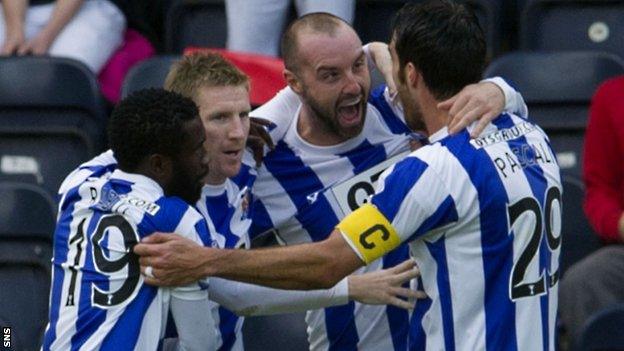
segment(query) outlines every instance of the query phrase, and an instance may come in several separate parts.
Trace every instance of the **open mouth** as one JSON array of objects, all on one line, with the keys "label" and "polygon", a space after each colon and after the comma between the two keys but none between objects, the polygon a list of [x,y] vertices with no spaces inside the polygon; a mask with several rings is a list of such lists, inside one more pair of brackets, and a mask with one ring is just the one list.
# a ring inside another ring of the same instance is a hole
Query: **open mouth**
[{"label": "open mouth", "polygon": [[350,127],[359,124],[361,117],[361,103],[361,97],[342,102],[339,106],[337,110],[339,119],[342,125],[346,127]]},{"label": "open mouth", "polygon": [[242,155],[243,150],[241,149],[236,149],[238,150],[234,150],[224,151],[223,154],[227,156],[227,158],[231,159],[235,159],[238,160]]}]

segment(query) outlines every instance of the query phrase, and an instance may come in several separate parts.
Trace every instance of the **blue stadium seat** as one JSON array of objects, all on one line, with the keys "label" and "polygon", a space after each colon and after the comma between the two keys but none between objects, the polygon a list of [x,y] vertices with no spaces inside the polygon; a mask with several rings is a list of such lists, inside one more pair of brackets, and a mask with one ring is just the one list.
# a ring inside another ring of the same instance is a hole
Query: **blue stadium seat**
[{"label": "blue stadium seat", "polygon": [[[354,27],[364,43],[375,41],[389,42],[391,34],[391,22],[396,12],[407,3],[412,2],[421,2],[425,0],[358,0],[356,3],[356,11],[354,23]],[[465,4],[474,11],[485,34],[488,47],[488,54],[491,58],[500,51],[500,37],[501,27],[500,18],[502,10],[500,6],[500,2],[495,0],[457,0]]]},{"label": "blue stadium seat", "polygon": [[601,247],[602,244],[598,236],[591,227],[585,215],[583,210],[584,186],[581,180],[573,177],[564,175],[562,178],[563,191],[562,198],[563,203],[562,214],[562,243],[560,265],[560,274],[565,274],[565,272],[570,266]]},{"label": "blue stadium seat", "polygon": [[250,351],[263,351],[267,350],[278,351],[305,350],[309,350],[309,344],[307,340],[306,325],[304,319],[306,313],[294,313],[292,314],[287,314],[268,316],[251,317],[246,319],[243,327],[243,331],[245,350]]},{"label": "blue stadium seat", "polygon": [[227,36],[227,26],[224,0],[175,0],[167,12],[165,27],[165,43],[167,52],[177,54],[181,54],[187,46],[191,46],[221,48],[225,48]]},{"label": "blue stadium seat", "polygon": [[547,131],[563,172],[580,178],[581,172],[583,139],[586,126],[591,98],[600,83],[609,78],[624,73],[624,61],[612,54],[587,51],[583,52],[516,52],[499,57],[489,65],[485,73],[486,77],[499,76],[503,77],[522,94],[529,108],[529,117]]},{"label": "blue stadium seat", "polygon": [[520,47],[524,50],[558,51],[571,50],[590,50],[611,52],[624,58],[624,46],[622,39],[624,32],[624,2],[609,0],[526,0],[520,19]]},{"label": "blue stadium seat", "polygon": [[163,55],[161,56],[156,56],[141,62],[131,69],[125,78],[122,88],[122,97],[126,97],[131,93],[135,91],[147,88],[162,88],[172,63],[180,59],[181,55]]},{"label": "blue stadium seat", "polygon": [[580,342],[577,348],[578,351],[619,351],[624,350],[624,334],[621,327],[624,326],[624,303],[620,303],[609,307],[593,315],[585,324],[581,333]]},{"label": "blue stadium seat", "polygon": [[105,140],[106,110],[95,77],[83,64],[70,59],[42,57],[0,57],[0,180],[16,180],[36,183],[42,186],[52,194],[56,193],[58,187],[68,172],[103,149]]},{"label": "blue stadium seat", "polygon": [[52,255],[52,237],[54,229],[55,215],[54,204],[49,194],[31,183],[0,182],[0,243],[0,313],[0,318],[9,323],[4,325],[12,327],[13,340],[20,350],[38,350],[41,344],[41,340],[48,317],[48,299],[50,283],[50,262]]}]

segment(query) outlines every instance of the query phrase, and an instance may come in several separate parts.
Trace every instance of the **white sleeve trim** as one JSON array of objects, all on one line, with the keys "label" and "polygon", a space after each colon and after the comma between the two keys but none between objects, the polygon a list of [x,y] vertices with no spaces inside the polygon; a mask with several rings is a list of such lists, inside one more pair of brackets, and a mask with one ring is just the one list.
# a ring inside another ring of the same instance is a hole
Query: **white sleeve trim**
[{"label": "white sleeve trim", "polygon": [[218,278],[211,278],[209,292],[210,299],[241,316],[251,316],[298,312],[345,304],[349,301],[348,292],[348,283],[346,278],[330,289],[305,291],[276,289]]}]

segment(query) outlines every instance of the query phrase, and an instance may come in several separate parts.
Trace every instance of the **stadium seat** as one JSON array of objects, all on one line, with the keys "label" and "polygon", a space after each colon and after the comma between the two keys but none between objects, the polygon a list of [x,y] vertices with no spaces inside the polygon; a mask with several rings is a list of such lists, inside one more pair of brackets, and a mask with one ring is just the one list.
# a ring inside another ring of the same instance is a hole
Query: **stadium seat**
[{"label": "stadium seat", "polygon": [[0,57],[0,180],[16,180],[36,183],[44,187],[51,194],[55,194],[62,180],[71,170],[103,149],[105,138],[106,112],[103,100],[99,92],[95,76],[82,64],[71,59],[42,57]]},{"label": "stadium seat", "polygon": [[267,350],[278,351],[305,350],[309,350],[309,344],[307,340],[306,325],[304,321],[305,317],[305,313],[293,313],[280,315],[268,316],[250,317],[246,319],[243,325],[243,331],[245,350],[250,351],[263,351]]},{"label": "stadium seat", "polygon": [[122,97],[126,97],[132,92],[146,88],[162,88],[166,77],[172,63],[181,58],[181,55],[163,55],[161,56],[156,56],[143,61],[132,68],[124,80],[122,88]]},{"label": "stadium seat", "polygon": [[583,52],[516,52],[499,57],[489,65],[485,72],[486,77],[500,76],[504,78],[522,94],[529,108],[529,118],[546,130],[563,172],[580,178],[581,172],[583,139],[586,126],[591,98],[600,83],[609,78],[624,73],[624,61],[612,54],[598,52],[587,51]]},{"label": "stadium seat", "polygon": [[187,46],[212,47],[225,48],[227,33],[227,27],[224,0],[174,0],[166,15],[165,32],[165,43],[167,52],[177,54],[181,54]]},{"label": "stadium seat", "polygon": [[190,54],[197,52],[215,52],[220,54],[227,60],[236,66],[250,78],[250,100],[252,107],[256,107],[265,103],[275,96],[278,92],[286,86],[286,82],[283,73],[285,67],[282,59],[270,56],[244,52],[239,52],[216,48],[205,48],[189,47],[183,53]]},{"label": "stadium seat", "polygon": [[609,307],[593,315],[585,324],[581,333],[580,342],[576,350],[581,351],[611,351],[624,350],[624,334],[621,329],[624,324],[624,303],[620,303]]},{"label": "stadium seat", "polygon": [[570,176],[562,176],[563,191],[562,198],[563,202],[562,215],[562,243],[560,265],[560,273],[563,274],[570,266],[601,247],[602,244],[598,236],[591,227],[583,211],[584,186],[581,180]]},{"label": "stadium seat", "polygon": [[[396,12],[407,3],[412,2],[420,2],[424,0],[358,0],[356,3],[356,10],[354,23],[354,27],[364,43],[375,41],[390,42],[390,38],[391,22]],[[501,13],[500,2],[495,0],[458,0],[465,4],[474,11],[485,34],[488,47],[488,56],[492,57],[500,51],[500,39],[501,25],[499,21]]]},{"label": "stadium seat", "polygon": [[611,52],[624,58],[624,46],[621,41],[624,34],[624,2],[609,0],[526,0],[521,14],[520,25],[520,47],[524,50],[558,51],[571,50],[590,50]]},{"label": "stadium seat", "polygon": [[50,278],[50,262],[52,255],[52,237],[54,229],[55,213],[54,205],[50,195],[35,185],[24,183],[0,182],[0,243],[0,312],[0,318],[8,322],[2,326],[11,326],[15,345],[21,350],[38,350],[41,344],[41,340],[48,317],[48,301]]}]

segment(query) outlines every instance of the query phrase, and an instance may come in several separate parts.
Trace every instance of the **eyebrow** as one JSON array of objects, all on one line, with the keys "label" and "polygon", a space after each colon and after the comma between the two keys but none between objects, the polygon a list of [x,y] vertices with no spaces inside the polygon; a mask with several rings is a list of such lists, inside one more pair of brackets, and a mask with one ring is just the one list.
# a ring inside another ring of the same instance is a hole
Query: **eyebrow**
[{"label": "eyebrow", "polygon": [[[320,65],[316,70],[317,73],[319,73],[323,71],[328,71],[340,69],[338,67],[334,66]],[[356,62],[365,58],[365,54],[363,50],[362,50],[360,54],[354,61],[355,62]]]}]

